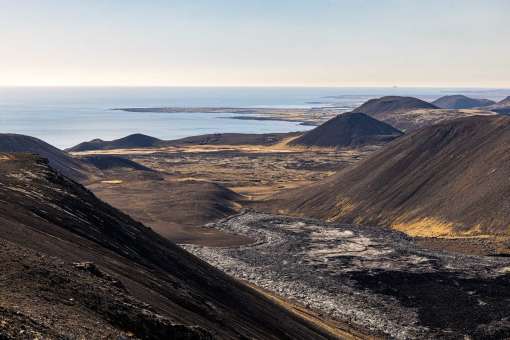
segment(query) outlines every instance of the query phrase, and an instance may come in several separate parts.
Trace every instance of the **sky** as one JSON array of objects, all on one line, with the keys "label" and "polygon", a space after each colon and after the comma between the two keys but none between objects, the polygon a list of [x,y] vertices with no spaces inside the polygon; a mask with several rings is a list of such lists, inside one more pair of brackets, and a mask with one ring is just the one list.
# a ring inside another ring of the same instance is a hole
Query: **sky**
[{"label": "sky", "polygon": [[509,0],[245,0],[185,0],[181,1],[143,0],[0,0],[0,86],[255,86],[413,86],[510,87],[510,49]]}]

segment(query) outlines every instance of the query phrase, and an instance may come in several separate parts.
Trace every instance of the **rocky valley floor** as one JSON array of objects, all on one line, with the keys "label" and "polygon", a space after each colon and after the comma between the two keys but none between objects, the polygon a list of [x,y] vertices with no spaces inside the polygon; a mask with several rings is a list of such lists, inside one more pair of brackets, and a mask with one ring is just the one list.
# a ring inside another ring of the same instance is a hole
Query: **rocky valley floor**
[{"label": "rocky valley floor", "polygon": [[[338,171],[354,165],[381,149],[382,145],[337,149],[291,147],[283,143],[274,145],[181,145],[153,148],[99,150],[72,153],[78,158],[85,159],[92,157],[120,157],[132,160],[154,171],[116,167],[103,171],[102,176],[85,184],[100,198],[131,215],[175,242],[215,246],[238,245],[250,241],[245,237],[228,235],[218,230],[204,229],[199,226],[238,211],[242,208],[254,206],[267,212],[263,202],[267,197],[288,189],[301,187],[322,180]],[[510,254],[510,239],[504,236],[498,237],[421,237],[416,240],[422,247],[433,250],[441,249],[459,253],[481,255]]]},{"label": "rocky valley floor", "polygon": [[322,179],[331,174],[364,158],[382,146],[377,145],[355,148],[347,148],[338,150],[322,148],[311,149],[281,145],[191,145],[189,146],[175,146],[159,148],[126,149],[103,150],[73,153],[79,157],[94,155],[114,155],[128,158],[155,170],[181,180],[195,180],[208,181],[221,184],[237,192],[253,198],[262,198],[282,190],[311,183]]},{"label": "rocky valley floor", "polygon": [[280,145],[193,145],[154,148],[103,150],[73,153],[81,159],[100,158],[122,157],[130,159],[152,171],[117,166],[102,170],[101,177],[84,184],[101,199],[126,212],[131,216],[149,226],[164,236],[176,242],[214,246],[237,245],[250,242],[248,238],[227,234],[217,230],[206,229],[199,227],[204,224],[238,212],[244,206],[263,199],[279,191],[304,185],[318,181],[364,158],[381,147],[376,145],[338,150],[330,149],[310,149]]},{"label": "rocky valley floor", "polygon": [[216,248],[194,245],[182,245],[189,251],[236,278],[266,289],[318,312],[321,317],[338,320],[377,337],[390,337],[402,339],[434,338],[469,339],[505,338],[510,336],[510,259],[505,257],[470,256],[422,249],[412,239],[402,233],[383,228],[328,224],[317,220],[292,218],[251,212],[245,212],[207,226],[209,228],[240,235],[256,240],[253,244],[240,246]]}]

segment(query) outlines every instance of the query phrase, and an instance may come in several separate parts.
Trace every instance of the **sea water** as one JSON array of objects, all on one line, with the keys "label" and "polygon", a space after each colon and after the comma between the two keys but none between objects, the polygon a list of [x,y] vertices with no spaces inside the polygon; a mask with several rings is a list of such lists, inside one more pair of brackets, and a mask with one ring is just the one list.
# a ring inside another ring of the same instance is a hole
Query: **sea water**
[{"label": "sea water", "polygon": [[115,108],[138,107],[258,107],[281,108],[306,108],[328,106],[340,107],[340,111],[348,111],[369,99],[389,95],[406,95],[418,97],[425,100],[432,100],[447,94],[461,93],[471,96],[498,100],[509,94],[508,91],[493,89],[402,88],[281,87],[2,87],[0,91],[0,132],[25,134],[39,138],[59,148],[67,148],[84,141],[98,138],[109,140],[122,137],[134,133],[142,133],[163,139],[173,139],[202,134],[228,132],[251,133],[263,133],[301,131],[312,128],[295,122],[245,120],[231,119],[238,114],[230,113],[139,113],[111,110]]}]

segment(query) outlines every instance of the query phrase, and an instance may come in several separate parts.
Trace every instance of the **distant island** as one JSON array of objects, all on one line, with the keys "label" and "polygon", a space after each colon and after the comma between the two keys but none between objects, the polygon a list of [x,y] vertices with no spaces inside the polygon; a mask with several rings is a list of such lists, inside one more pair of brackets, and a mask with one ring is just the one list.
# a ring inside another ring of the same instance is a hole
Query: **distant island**
[{"label": "distant island", "polygon": [[304,125],[308,125],[317,126],[345,111],[345,107],[333,107],[305,108],[251,108],[229,107],[148,107],[114,108],[114,110],[129,112],[152,113],[208,113],[239,114],[243,116],[225,117],[219,117],[224,118],[247,120],[268,120],[294,122]]}]

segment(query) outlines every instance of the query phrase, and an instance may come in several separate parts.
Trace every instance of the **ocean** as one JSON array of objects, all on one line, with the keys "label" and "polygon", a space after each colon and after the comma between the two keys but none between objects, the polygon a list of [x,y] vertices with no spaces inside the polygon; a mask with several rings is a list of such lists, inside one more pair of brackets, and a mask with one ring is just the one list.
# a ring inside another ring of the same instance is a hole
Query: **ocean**
[{"label": "ocean", "polygon": [[510,94],[510,90],[486,89],[424,88],[353,88],[331,87],[0,87],[0,132],[25,134],[39,138],[59,148],[66,148],[91,139],[98,138],[109,140],[122,137],[134,133],[142,133],[163,139],[174,139],[201,134],[226,132],[261,133],[300,131],[312,128],[291,122],[228,119],[237,114],[219,113],[136,113],[112,110],[114,108],[131,107],[243,107],[305,108],[337,105],[347,111],[372,98],[388,95],[404,95],[413,96],[426,100],[433,100],[446,94],[465,94],[469,96],[499,100]]}]

